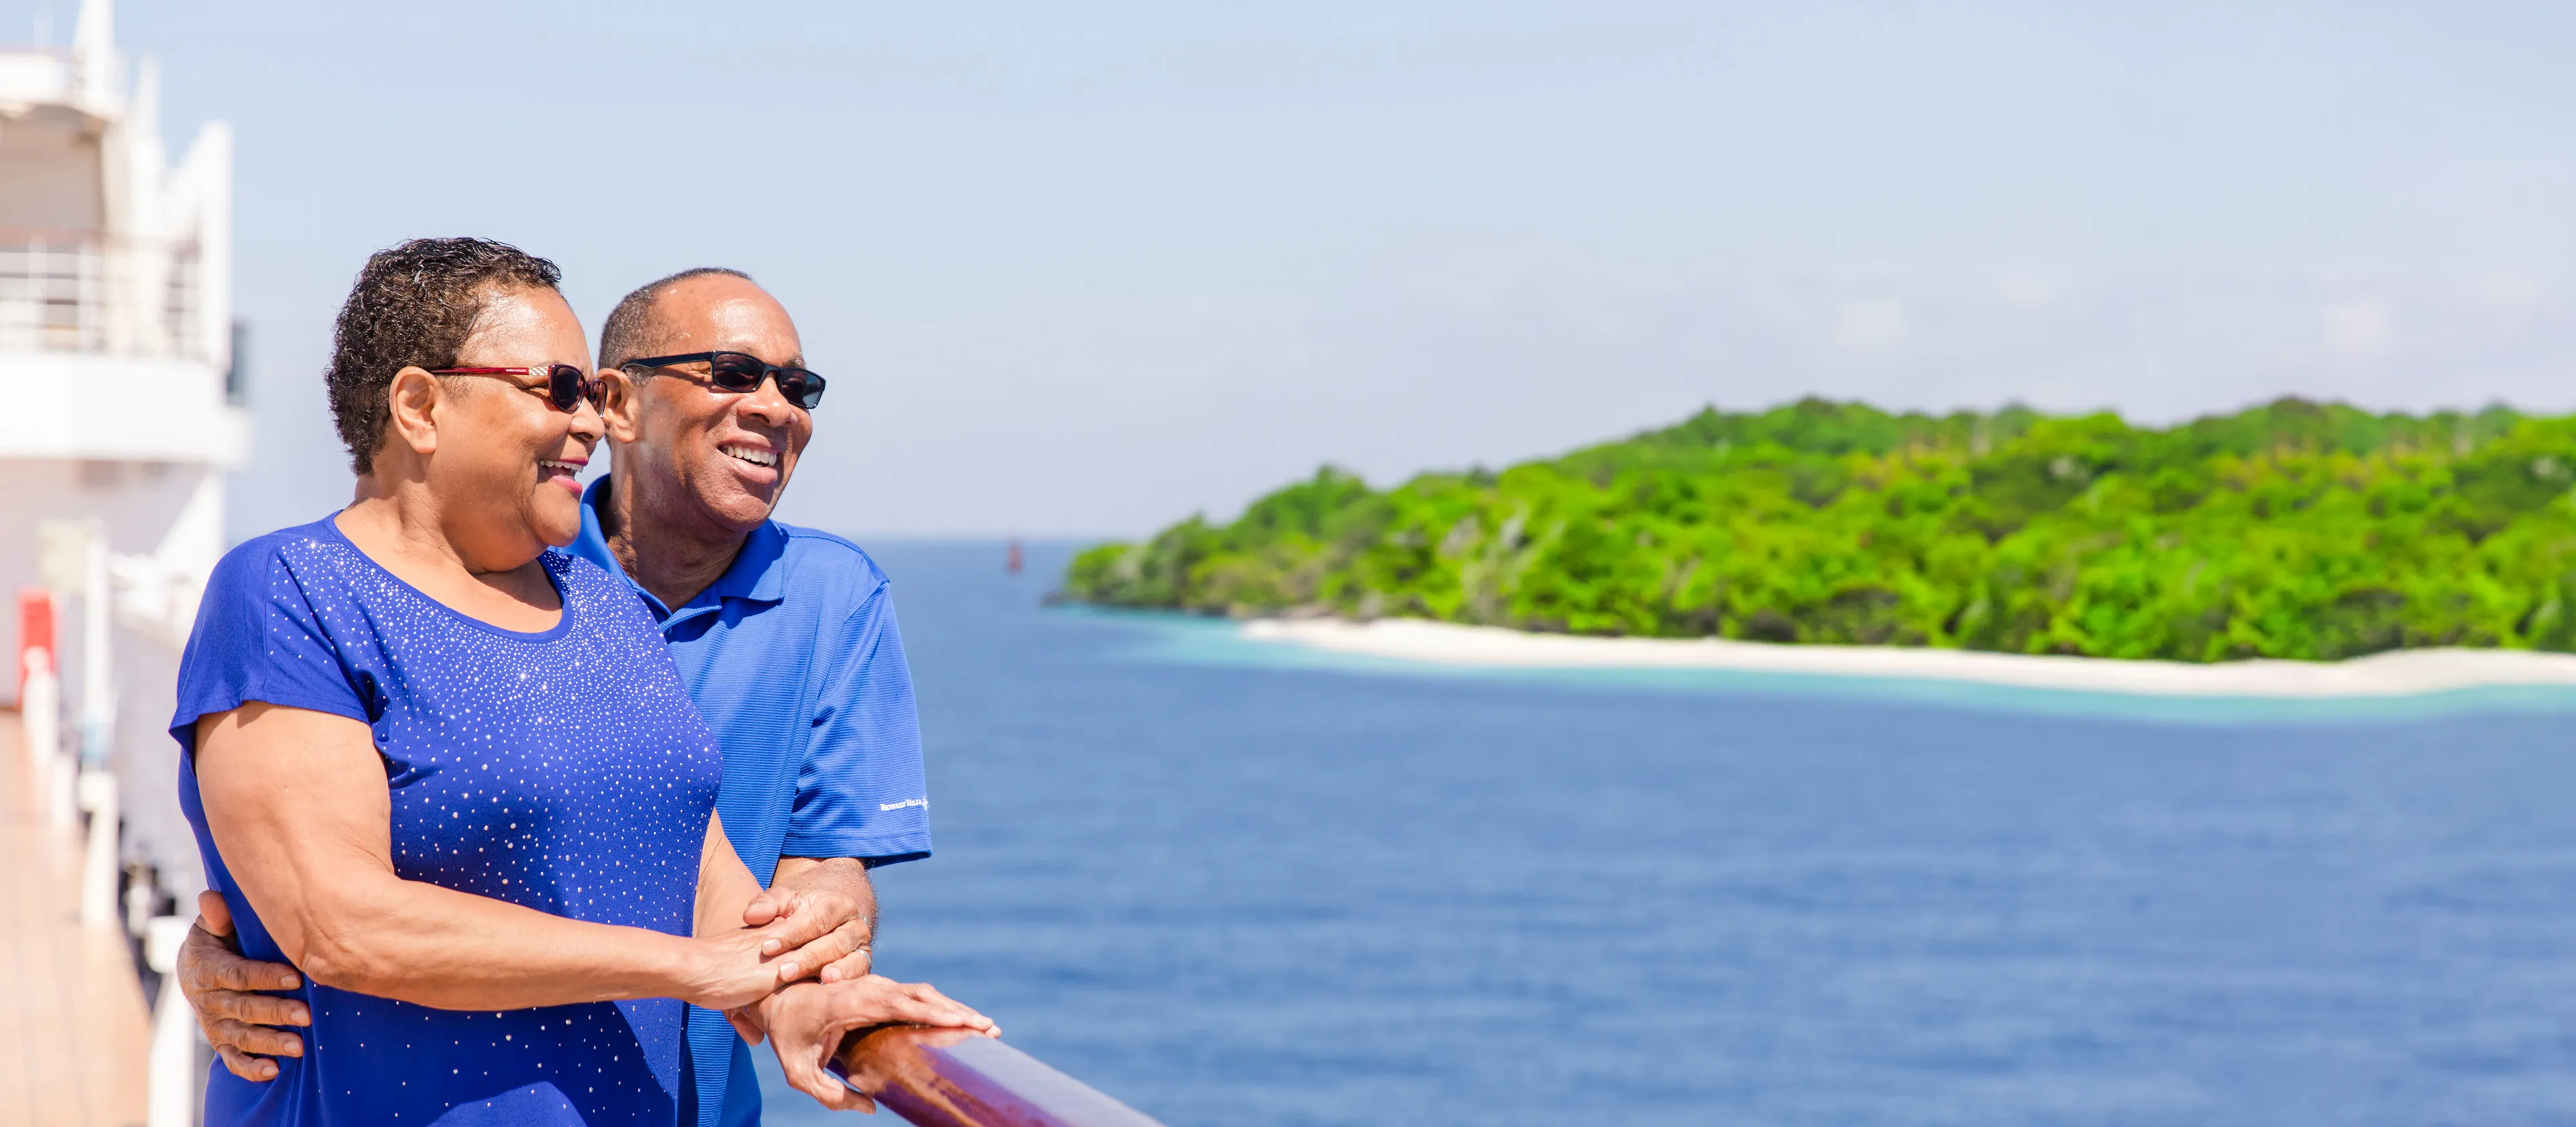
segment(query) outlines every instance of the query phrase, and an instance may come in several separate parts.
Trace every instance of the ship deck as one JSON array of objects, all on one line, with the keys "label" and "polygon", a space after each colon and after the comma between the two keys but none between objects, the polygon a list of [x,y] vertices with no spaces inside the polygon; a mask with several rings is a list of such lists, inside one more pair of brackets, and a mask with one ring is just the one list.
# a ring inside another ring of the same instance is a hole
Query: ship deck
[{"label": "ship deck", "polygon": [[0,713],[0,1122],[41,1127],[126,1127],[146,1121],[148,1010],[124,933],[118,928],[84,928],[78,921],[80,844],[74,833],[48,824],[14,712]]}]

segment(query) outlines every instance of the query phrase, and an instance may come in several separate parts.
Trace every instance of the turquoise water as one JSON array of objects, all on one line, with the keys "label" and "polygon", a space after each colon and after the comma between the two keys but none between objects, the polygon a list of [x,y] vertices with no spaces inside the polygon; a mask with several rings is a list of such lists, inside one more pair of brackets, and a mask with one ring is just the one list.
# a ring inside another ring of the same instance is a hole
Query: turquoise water
[{"label": "turquoise water", "polygon": [[[1029,577],[1004,577],[998,546],[892,546],[878,552],[897,584],[929,741],[938,857],[882,871],[882,970],[934,983],[996,1016],[1018,1046],[1174,1124],[1821,1124],[2502,1124],[2576,1121],[2576,769],[2564,696],[2508,692],[2356,705],[2185,702],[1709,673],[1563,674],[1434,670],[1240,642],[1221,623],[1041,610],[1036,601],[1062,555],[1033,550]],[[773,1125],[823,1120],[787,1091],[771,1098]]]}]

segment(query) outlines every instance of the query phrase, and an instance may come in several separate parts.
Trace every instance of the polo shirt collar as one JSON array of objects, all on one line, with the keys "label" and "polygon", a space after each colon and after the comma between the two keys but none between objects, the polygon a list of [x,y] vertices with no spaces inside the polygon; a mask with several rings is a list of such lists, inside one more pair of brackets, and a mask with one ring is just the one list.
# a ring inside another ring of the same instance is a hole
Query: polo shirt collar
[{"label": "polo shirt collar", "polygon": [[628,578],[607,543],[599,516],[599,508],[608,502],[610,476],[604,474],[586,486],[581,498],[581,528],[574,541],[566,550],[573,555],[588,560],[620,579]]},{"label": "polo shirt collar", "polygon": [[584,489],[581,506],[581,529],[569,551],[596,564],[635,589],[658,619],[671,619],[675,613],[719,609],[728,598],[771,605],[785,600],[784,558],[788,537],[773,519],[754,529],[726,572],[682,608],[668,608],[626,574],[610,548],[599,517],[600,508],[609,503],[611,475],[603,475]]}]

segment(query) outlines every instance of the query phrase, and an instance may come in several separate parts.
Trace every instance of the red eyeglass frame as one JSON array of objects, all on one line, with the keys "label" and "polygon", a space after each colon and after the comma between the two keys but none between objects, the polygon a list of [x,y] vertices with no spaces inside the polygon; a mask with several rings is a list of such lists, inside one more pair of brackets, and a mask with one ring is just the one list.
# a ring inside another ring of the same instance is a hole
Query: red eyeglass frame
[{"label": "red eyeglass frame", "polygon": [[596,411],[605,408],[605,380],[584,377],[579,367],[567,364],[554,364],[540,367],[471,367],[430,370],[431,374],[498,377],[535,375],[547,377],[548,385],[541,388],[518,384],[519,389],[547,400],[555,409],[569,414],[577,411],[579,403],[587,399]]}]

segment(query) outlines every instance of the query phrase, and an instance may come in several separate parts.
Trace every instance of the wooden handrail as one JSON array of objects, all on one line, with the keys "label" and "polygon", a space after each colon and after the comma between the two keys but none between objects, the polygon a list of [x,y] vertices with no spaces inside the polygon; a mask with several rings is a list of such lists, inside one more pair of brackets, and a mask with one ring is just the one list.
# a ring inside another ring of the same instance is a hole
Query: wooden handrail
[{"label": "wooden handrail", "polygon": [[837,1060],[852,1084],[918,1127],[1162,1127],[1157,1121],[1001,1042],[971,1031],[914,1026],[888,1026],[854,1033],[843,1045]]}]

